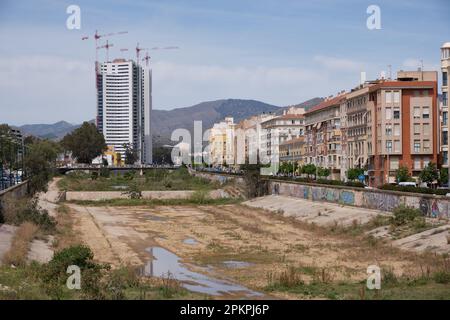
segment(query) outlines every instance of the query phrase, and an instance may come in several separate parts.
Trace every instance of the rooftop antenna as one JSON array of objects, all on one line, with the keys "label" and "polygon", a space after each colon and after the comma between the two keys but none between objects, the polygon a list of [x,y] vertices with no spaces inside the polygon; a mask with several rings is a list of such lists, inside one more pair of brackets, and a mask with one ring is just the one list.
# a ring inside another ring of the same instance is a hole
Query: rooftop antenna
[{"label": "rooftop antenna", "polygon": [[388,66],[388,79],[391,80],[392,78],[392,66],[390,63]]}]

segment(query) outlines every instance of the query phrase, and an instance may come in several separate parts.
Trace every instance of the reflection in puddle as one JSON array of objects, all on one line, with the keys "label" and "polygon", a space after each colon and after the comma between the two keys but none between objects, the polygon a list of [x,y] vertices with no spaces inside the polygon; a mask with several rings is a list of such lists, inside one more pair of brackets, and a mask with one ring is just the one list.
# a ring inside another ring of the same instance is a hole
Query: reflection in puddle
[{"label": "reflection in puddle", "polygon": [[242,294],[246,297],[251,297],[262,296],[262,294],[251,290],[245,287],[229,282],[230,281],[216,279],[202,274],[191,271],[183,264],[179,261],[180,259],[178,256],[163,248],[159,247],[151,247],[145,250],[155,258],[148,262],[144,269],[145,276],[166,277],[169,271],[173,276],[174,278],[181,282],[186,289],[195,292],[212,295],[233,294]]},{"label": "reflection in puddle", "polygon": [[198,243],[196,239],[191,238],[187,238],[183,240],[184,245],[185,244],[194,245]]},{"label": "reflection in puddle", "polygon": [[223,264],[228,268],[236,269],[239,268],[246,268],[251,266],[252,264],[252,263],[241,261],[237,261],[232,260],[228,261],[224,261]]}]

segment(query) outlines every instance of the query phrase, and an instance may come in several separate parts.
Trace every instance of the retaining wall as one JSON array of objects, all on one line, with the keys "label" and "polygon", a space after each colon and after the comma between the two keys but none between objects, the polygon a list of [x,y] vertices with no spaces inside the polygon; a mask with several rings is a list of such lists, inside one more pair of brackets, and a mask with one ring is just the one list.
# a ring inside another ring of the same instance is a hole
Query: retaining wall
[{"label": "retaining wall", "polygon": [[[119,199],[126,199],[130,196],[120,191],[66,191],[65,194],[65,200],[71,201],[71,200],[94,201],[104,200]],[[178,191],[142,191],[142,198],[145,199],[187,199],[191,197],[195,192],[190,190],[182,190]],[[224,191],[220,189],[216,190],[213,190],[208,193],[209,197],[214,198],[225,198],[230,196]]]},{"label": "retaining wall", "polygon": [[24,182],[18,184],[7,189],[0,191],[0,223],[2,220],[2,214],[3,210],[2,208],[3,202],[8,200],[9,199],[19,199],[24,197],[27,195],[28,185],[28,181],[24,181]]},{"label": "retaining wall", "polygon": [[219,182],[220,184],[224,184],[229,181],[235,181],[239,183],[239,184],[245,184],[244,180],[242,176],[230,174],[222,173],[205,172],[199,171],[190,170],[191,175],[198,177],[204,178],[214,182]]},{"label": "retaining wall", "polygon": [[268,193],[272,194],[288,196],[317,201],[325,201],[360,207],[385,211],[391,211],[396,207],[403,204],[409,207],[420,209],[424,216],[450,219],[450,197],[424,194],[409,193],[394,191],[333,186],[329,186],[314,184],[308,184],[270,179]]}]

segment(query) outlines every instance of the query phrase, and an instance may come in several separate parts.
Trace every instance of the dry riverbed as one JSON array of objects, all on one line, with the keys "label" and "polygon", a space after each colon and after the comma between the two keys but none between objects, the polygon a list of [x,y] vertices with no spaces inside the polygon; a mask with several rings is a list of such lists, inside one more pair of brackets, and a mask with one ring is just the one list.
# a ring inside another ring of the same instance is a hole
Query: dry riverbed
[{"label": "dry riverbed", "polygon": [[[425,256],[401,250],[379,241],[368,241],[366,237],[331,232],[328,228],[309,224],[280,214],[239,204],[212,206],[104,207],[67,204],[73,221],[75,234],[79,235],[79,240],[90,246],[99,261],[109,263],[114,266],[129,265],[141,268],[144,275],[163,276],[169,272],[189,290],[217,298],[323,298],[320,294],[311,294],[280,289],[272,285],[274,280],[289,274],[290,270],[297,270],[305,282],[318,281],[324,284],[350,282],[357,284],[367,278],[367,266],[375,264],[395,275],[418,275],[425,268],[431,268],[432,261]],[[351,296],[357,295],[361,285],[352,288]]]}]

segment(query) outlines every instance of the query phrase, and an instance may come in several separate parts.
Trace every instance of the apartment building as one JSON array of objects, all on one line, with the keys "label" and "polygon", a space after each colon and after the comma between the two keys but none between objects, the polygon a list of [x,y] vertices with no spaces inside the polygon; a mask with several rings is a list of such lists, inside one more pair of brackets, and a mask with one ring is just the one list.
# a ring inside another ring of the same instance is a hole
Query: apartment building
[{"label": "apartment building", "polygon": [[401,166],[406,166],[413,177],[417,177],[422,169],[431,161],[437,164],[438,156],[438,120],[437,97],[437,72],[424,72],[423,80],[416,80],[415,71],[410,73],[404,72],[399,74],[396,81],[381,81],[368,87],[368,100],[366,104],[367,111],[366,116],[367,153],[368,159],[367,163],[368,183],[372,186],[379,186],[385,183],[395,182],[395,171]]},{"label": "apartment building", "polygon": [[345,92],[340,92],[336,97],[329,97],[319,104],[313,107],[305,113],[306,147],[305,158],[306,156],[306,163],[312,163],[317,166],[329,168],[331,171],[331,179],[340,179],[341,175],[342,155],[342,143],[341,122],[341,105],[345,98]]},{"label": "apartment building", "polygon": [[443,167],[449,167],[448,162],[449,143],[448,142],[449,137],[448,130],[449,132],[448,117],[449,108],[448,101],[448,95],[449,89],[448,80],[448,76],[450,72],[450,42],[447,42],[442,45],[441,50],[441,65],[442,77],[441,88],[440,111],[440,126],[441,124],[440,131],[441,135],[440,140],[440,146],[441,162]]},{"label": "apartment building", "polygon": [[260,150],[266,150],[264,157],[271,163],[270,172],[274,173],[278,172],[279,164],[279,145],[285,141],[303,136],[305,132],[305,118],[304,114],[294,113],[286,113],[282,115],[263,122],[261,124],[262,130]]},{"label": "apartment building", "polygon": [[260,160],[261,154],[265,153],[266,149],[262,150],[261,148],[261,138],[262,134],[261,123],[272,119],[276,117],[276,115],[271,113],[266,114],[256,115],[241,121],[235,126],[234,143],[235,156],[234,163],[238,165],[246,163],[255,164]]},{"label": "apartment building", "polygon": [[209,141],[209,147],[210,161],[212,165],[225,165],[223,164],[231,165],[235,163],[234,136],[235,125],[233,117],[226,117],[223,121],[214,124],[210,130]]},{"label": "apartment building", "polygon": [[300,136],[300,137],[284,141],[284,142],[280,143],[279,150],[280,163],[296,163],[300,166],[306,164],[305,159],[306,151],[305,136]]},{"label": "apartment building", "polygon": [[97,99],[97,115],[96,122],[98,130],[103,133],[107,145],[111,147],[124,158],[125,152],[125,145],[129,144],[138,151],[139,163],[152,164],[152,138],[150,124],[152,101],[151,70],[138,64],[132,60],[116,59],[111,62],[97,63],[96,67]]}]

